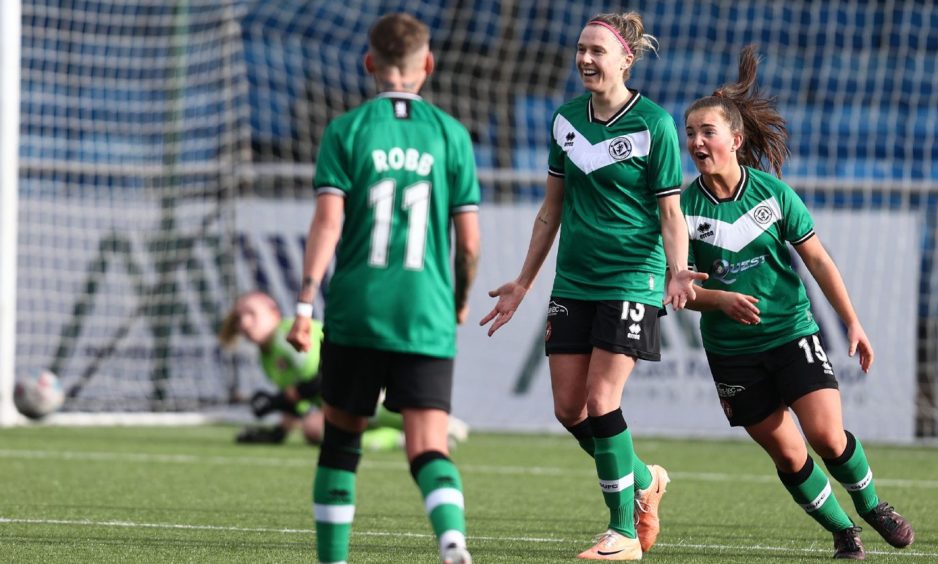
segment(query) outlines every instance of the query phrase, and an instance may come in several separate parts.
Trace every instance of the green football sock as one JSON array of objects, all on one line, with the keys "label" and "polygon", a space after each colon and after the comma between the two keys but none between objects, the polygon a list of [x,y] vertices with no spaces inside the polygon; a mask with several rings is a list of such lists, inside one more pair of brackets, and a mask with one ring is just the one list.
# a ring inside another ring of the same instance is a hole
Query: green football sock
[{"label": "green football sock", "polygon": [[855,525],[846,514],[833,494],[829,480],[820,468],[815,465],[810,455],[803,468],[795,473],[789,473],[777,472],[780,479],[794,499],[807,513],[827,530],[831,532],[836,532]]},{"label": "green football sock", "polygon": [[589,419],[584,419],[584,420],[574,425],[564,427],[574,436],[582,450],[584,450],[590,457],[594,457],[595,443],[589,424]]},{"label": "green football sock", "polygon": [[320,563],[339,563],[348,561],[350,533],[355,510],[355,473],[323,466],[319,466],[314,479],[313,496],[316,531],[317,556]]},{"label": "green football sock", "polygon": [[348,559],[350,534],[355,511],[355,486],[357,466],[361,457],[361,434],[344,431],[334,426],[327,419],[325,423],[323,443],[320,449],[318,464],[313,486],[313,499],[316,533],[316,546],[318,559],[321,564],[336,564],[345,563]]},{"label": "green football sock", "polygon": [[605,503],[610,511],[609,528],[631,538],[637,538],[633,519],[634,513],[634,454],[631,436],[620,409],[597,417],[589,417],[590,425],[593,432],[595,444],[594,459]]},{"label": "green football sock", "polygon": [[411,463],[411,471],[424,499],[426,513],[442,550],[451,545],[465,547],[466,543],[465,535],[466,529],[464,511],[464,499],[461,478],[457,468],[447,456],[437,451],[428,451],[417,456]]},{"label": "green football sock", "polygon": [[861,514],[869,512],[879,504],[879,499],[876,492],[872,473],[861,443],[850,432],[846,430],[847,444],[844,452],[836,459],[824,460],[825,464],[833,478],[840,482],[850,495],[857,511]]},{"label": "green football sock", "polygon": [[634,485],[634,490],[645,490],[651,486],[653,478],[648,466],[635,454],[633,449],[633,463]]},{"label": "green football sock", "polygon": [[[585,420],[575,425],[565,427],[574,437],[577,441],[580,447],[593,458],[595,449],[595,442],[589,424],[589,419]],[[634,454],[634,462],[633,466],[634,478],[634,488],[637,490],[643,490],[650,487],[653,479],[650,471],[645,463]]]}]

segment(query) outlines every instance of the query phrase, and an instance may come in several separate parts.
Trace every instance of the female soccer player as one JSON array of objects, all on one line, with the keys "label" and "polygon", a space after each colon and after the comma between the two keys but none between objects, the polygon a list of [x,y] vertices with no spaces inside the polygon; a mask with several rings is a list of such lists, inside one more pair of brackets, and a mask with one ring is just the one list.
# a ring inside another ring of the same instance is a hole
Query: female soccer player
[{"label": "female soccer player", "polygon": [[[554,114],[545,199],[535,220],[528,251],[519,276],[489,293],[499,301],[480,324],[491,322],[490,336],[511,318],[533,282],[560,229],[556,274],[548,309],[546,344],[556,416],[595,460],[601,491],[611,514],[607,530],[580,558],[602,560],[636,560],[654,544],[658,531],[657,505],[669,479],[663,467],[645,465],[634,453],[631,435],[621,410],[623,388],[638,359],[660,360],[659,317],[666,303],[679,310],[694,294],[694,280],[705,276],[688,270],[686,225],[679,206],[682,176],[676,126],[668,113],[640,93],[625,86],[634,63],[656,45],[654,37],[646,34],[639,13],[595,15],[584,27],[577,42],[576,65],[587,93],[562,105]],[[665,265],[675,274],[665,289]],[[639,510],[638,531],[633,521],[635,505]]]},{"label": "female soccer player", "polygon": [[369,48],[364,61],[380,92],[375,98],[331,121],[319,147],[315,180],[317,202],[308,237],[296,320],[288,338],[298,351],[309,348],[308,326],[314,297],[333,256],[337,265],[326,296],[323,380],[325,431],[313,491],[317,551],[320,563],[340,563],[348,560],[350,530],[354,518],[356,473],[361,454],[361,433],[381,391],[386,390],[385,406],[403,415],[407,458],[437,539],[443,564],[470,564],[472,559],[466,547],[464,504],[461,475],[448,454],[447,433],[451,400],[457,324],[466,320],[468,291],[475,274],[479,245],[478,207],[480,196],[470,135],[463,125],[417,95],[434,67],[428,26],[408,14],[389,14],[378,19],[369,32]]},{"label": "female soccer player", "polygon": [[732,426],[742,426],[775,462],[779,477],[796,502],[834,536],[835,558],[863,559],[864,553],[859,531],[832,494],[828,478],[812,459],[788,409],[797,416],[805,437],[830,472],[848,491],[860,516],[890,544],[901,548],[911,544],[915,535],[909,523],[876,495],[872,473],[860,441],[844,429],[838,384],[823,348],[803,283],[792,267],[787,242],[792,244],[847,328],[851,357],[858,351],[860,367],[867,373],[874,360],[874,351],[855,312],[840,273],[813,230],[813,220],[794,190],[766,171],[769,166],[778,177],[787,154],[785,122],[769,100],[755,92],[757,61],[752,45],[741,52],[738,81],[694,102],[685,113],[687,148],[700,174],[680,198],[691,238],[691,261],[710,276],[687,306],[702,312],[700,325],[709,364],[725,414]]}]

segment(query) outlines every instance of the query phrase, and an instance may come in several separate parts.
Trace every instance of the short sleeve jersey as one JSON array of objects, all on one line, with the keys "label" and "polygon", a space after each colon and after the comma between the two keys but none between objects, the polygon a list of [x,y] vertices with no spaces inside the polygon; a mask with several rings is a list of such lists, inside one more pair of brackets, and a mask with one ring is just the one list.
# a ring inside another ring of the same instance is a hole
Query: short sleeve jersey
[{"label": "short sleeve jersey", "polygon": [[[317,320],[313,319],[310,329],[311,347],[308,352],[297,352],[287,340],[288,335],[294,322],[293,318],[282,319],[276,328],[271,338],[260,350],[260,361],[262,369],[270,381],[281,391],[300,382],[314,379],[318,376],[320,363],[320,345],[323,338],[323,325]],[[296,412],[303,414],[309,407],[308,402],[301,402]]]},{"label": "short sleeve jersey", "polygon": [[794,270],[788,244],[799,245],[814,235],[814,223],[802,200],[788,185],[771,175],[753,168],[742,167],[742,178],[732,198],[719,200],[699,176],[685,191],[681,199],[690,237],[689,261],[698,271],[708,273],[710,278],[702,284],[706,288],[736,292],[757,297],[761,322],[757,325],[743,325],[718,310],[702,312],[700,324],[704,347],[708,351],[725,355],[749,354],[765,351],[818,330],[802,280]]},{"label": "short sleeve jersey", "polygon": [[415,94],[384,93],[330,122],[324,134],[319,151],[314,185],[318,193],[340,194],[345,200],[345,219],[337,252],[335,271],[326,291],[325,331],[331,343],[446,358],[455,356],[456,315],[451,267],[451,219],[454,214],[478,211],[480,194],[469,132],[453,118]]},{"label": "short sleeve jersey", "polygon": [[554,114],[549,157],[549,174],[564,180],[564,197],[553,295],[584,300],[628,300],[661,307],[664,287],[665,257],[662,241],[657,198],[680,194],[682,175],[679,144],[673,118],[664,109],[633,90],[632,97],[624,107],[605,122],[595,117],[590,93],[563,104]]}]

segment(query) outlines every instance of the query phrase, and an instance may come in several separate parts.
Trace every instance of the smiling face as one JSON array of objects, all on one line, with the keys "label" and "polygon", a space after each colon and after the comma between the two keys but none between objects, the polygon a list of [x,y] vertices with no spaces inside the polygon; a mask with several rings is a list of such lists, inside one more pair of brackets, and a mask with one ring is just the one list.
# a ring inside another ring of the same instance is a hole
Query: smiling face
[{"label": "smiling face", "polygon": [[609,92],[624,86],[624,72],[631,64],[633,59],[632,55],[627,55],[622,45],[612,32],[599,25],[586,25],[582,31],[577,46],[576,65],[585,88],[591,92],[600,93]]},{"label": "smiling face", "polygon": [[729,122],[726,118],[722,109],[718,107],[703,107],[688,114],[686,120],[687,149],[700,173],[706,176],[722,175],[739,167],[736,152],[742,142],[742,134],[731,130]]}]

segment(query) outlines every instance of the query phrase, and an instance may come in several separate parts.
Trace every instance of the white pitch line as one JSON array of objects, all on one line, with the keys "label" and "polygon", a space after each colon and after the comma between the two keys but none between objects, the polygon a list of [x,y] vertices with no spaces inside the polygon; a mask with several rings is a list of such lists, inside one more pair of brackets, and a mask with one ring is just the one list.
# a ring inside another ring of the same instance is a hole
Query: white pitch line
[{"label": "white pitch line", "polygon": [[[306,460],[296,458],[272,457],[238,457],[179,454],[131,453],[35,450],[21,449],[0,449],[0,458],[21,459],[56,459],[78,461],[118,461],[144,463],[243,465],[248,466],[313,468],[317,461],[312,457]],[[500,466],[469,464],[458,464],[462,472],[471,474],[557,476],[573,475],[596,476],[592,470],[536,466]],[[778,479],[774,474],[755,475],[746,474],[668,471],[672,477],[689,481],[751,483],[777,483]],[[938,480],[882,478],[874,475],[877,485],[925,489],[938,489]],[[366,455],[361,464],[362,468],[394,470],[409,468],[404,462],[370,461]]]},{"label": "white pitch line", "polygon": [[[116,520],[106,521],[50,519],[33,519],[0,517],[0,524],[54,525],[138,528],[184,530],[202,530],[243,533],[247,532],[315,535],[314,529],[307,529],[246,527],[165,523],[142,523]],[[825,554],[831,551],[827,548],[816,548],[755,545],[751,546],[691,543],[687,542],[667,543],[658,542],[656,546],[667,548],[684,548],[723,551],[746,552],[792,552],[813,554],[818,553]],[[545,543],[566,543],[573,544],[582,543],[584,539],[565,539],[530,537],[510,537],[470,536],[471,541],[503,541]],[[377,531],[353,531],[353,535],[360,536],[389,537],[433,538],[433,535],[417,533]],[[923,552],[905,549],[900,551],[867,550],[866,554],[886,555],[906,557],[938,557],[938,552]]]}]

